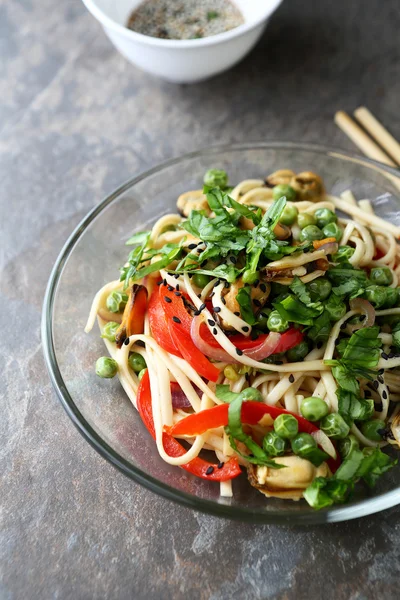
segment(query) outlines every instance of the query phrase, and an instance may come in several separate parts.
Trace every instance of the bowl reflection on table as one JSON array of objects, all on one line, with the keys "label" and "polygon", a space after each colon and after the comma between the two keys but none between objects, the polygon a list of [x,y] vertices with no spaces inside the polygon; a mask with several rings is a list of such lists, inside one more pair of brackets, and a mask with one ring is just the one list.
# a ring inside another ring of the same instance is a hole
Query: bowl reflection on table
[{"label": "bowl reflection on table", "polygon": [[218,484],[197,479],[181,469],[166,464],[159,456],[155,445],[117,380],[102,380],[95,376],[94,365],[97,357],[104,354],[104,347],[96,329],[88,336],[83,331],[93,296],[103,284],[118,277],[118,269],[126,261],[127,249],[124,243],[134,230],[145,229],[162,215],[176,210],[176,199],[182,192],[201,187],[204,172],[211,167],[222,168],[228,172],[231,184],[247,178],[260,178],[277,169],[288,168],[298,171],[313,170],[323,177],[328,191],[337,195],[350,187],[357,198],[371,198],[378,215],[400,225],[400,197],[390,178],[395,171],[371,161],[313,146],[284,143],[270,143],[206,149],[169,162],[131,180],[97,206],[71,236],[58,259],[50,279],[44,305],[42,334],[47,365],[59,396],[69,415],[88,441],[105,457],[127,475],[158,493],[194,508],[229,517],[256,522],[282,522],[297,523],[338,521],[369,514],[400,503],[400,466],[380,478],[377,488],[370,492],[360,486],[350,504],[316,512],[303,501],[297,502],[266,498],[249,485],[244,475],[233,481],[234,498],[220,498]]}]

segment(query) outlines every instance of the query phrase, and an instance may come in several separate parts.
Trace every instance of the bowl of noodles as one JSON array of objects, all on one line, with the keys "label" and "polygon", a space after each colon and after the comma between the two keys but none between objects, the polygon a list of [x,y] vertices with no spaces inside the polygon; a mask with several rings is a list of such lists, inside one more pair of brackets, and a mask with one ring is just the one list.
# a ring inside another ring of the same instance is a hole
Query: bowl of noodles
[{"label": "bowl of noodles", "polygon": [[400,503],[400,477],[396,459],[400,436],[400,198],[395,171],[378,163],[342,152],[306,144],[260,143],[209,148],[165,163],[127,182],[93,209],[67,241],[51,273],[44,304],[42,330],[45,358],[53,384],[70,418],[97,451],[125,474],[159,494],[193,508],[221,516],[259,523],[318,523],[340,521],[377,512]]}]

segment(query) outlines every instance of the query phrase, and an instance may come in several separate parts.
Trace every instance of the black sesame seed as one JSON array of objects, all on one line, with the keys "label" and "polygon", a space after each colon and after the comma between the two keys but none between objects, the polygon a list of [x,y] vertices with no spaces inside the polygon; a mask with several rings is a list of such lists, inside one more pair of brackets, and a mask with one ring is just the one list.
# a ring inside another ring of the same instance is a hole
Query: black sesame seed
[{"label": "black sesame seed", "polygon": [[126,345],[129,345],[129,338],[126,338],[124,341],[125,346]]},{"label": "black sesame seed", "polygon": [[164,299],[167,303],[171,303],[172,301],[172,299],[167,296],[165,296]]},{"label": "black sesame seed", "polygon": [[226,305],[226,300],[223,298],[221,298],[222,303],[225,305]]},{"label": "black sesame seed", "polygon": [[237,260],[237,258],[233,256],[232,257],[231,255],[230,260],[232,263],[232,264],[236,264]]},{"label": "black sesame seed", "polygon": [[381,357],[385,360],[389,359],[388,358],[388,354],[387,354],[384,352],[382,352]]},{"label": "black sesame seed", "polygon": [[323,342],[322,341],[318,341],[316,345],[317,349],[321,349],[323,345]]},{"label": "black sesame seed", "polygon": [[240,316],[240,312],[236,311],[235,310],[234,315],[239,316]]},{"label": "black sesame seed", "polygon": [[181,322],[181,321],[178,317],[174,316],[173,315],[172,319],[174,322],[180,324]]},{"label": "black sesame seed", "polygon": [[243,355],[243,351],[238,348],[236,348],[236,352],[239,356]]},{"label": "black sesame seed", "polygon": [[382,395],[383,399],[387,400],[385,399],[387,399],[387,392],[384,390],[382,393]]},{"label": "black sesame seed", "polygon": [[247,380],[248,382],[250,378],[250,374],[246,372],[245,375],[246,382]]},{"label": "black sesame seed", "polygon": [[267,290],[266,285],[263,283],[261,283],[259,287],[260,287],[261,290],[264,294]]},{"label": "black sesame seed", "polygon": [[247,332],[249,331],[249,327],[248,326],[244,326],[243,328],[242,326],[242,331],[246,333]]},{"label": "black sesame seed", "polygon": [[229,282],[227,280],[224,284],[224,285],[227,290],[230,286]]},{"label": "black sesame seed", "polygon": [[292,373],[289,377],[289,381],[290,383],[294,383],[295,379],[293,374]]},{"label": "black sesame seed", "polygon": [[177,291],[173,293],[176,295],[174,296],[180,297],[182,295],[181,292]]},{"label": "black sesame seed", "polygon": [[250,338],[254,341],[258,339],[259,337],[259,335],[256,330],[252,330],[250,334]]},{"label": "black sesame seed", "polygon": [[208,467],[206,471],[206,475],[211,475],[214,471],[214,467],[210,466],[211,467]]},{"label": "black sesame seed", "polygon": [[201,297],[201,294],[200,292],[197,296],[200,300]]},{"label": "black sesame seed", "polygon": [[377,390],[379,386],[379,383],[376,379],[373,383],[373,386],[375,390]]},{"label": "black sesame seed", "polygon": [[337,345],[340,343],[340,339],[338,338],[336,338],[334,344]]},{"label": "black sesame seed", "polygon": [[217,313],[221,312],[221,307],[214,307],[214,312]]},{"label": "black sesame seed", "polygon": [[383,375],[384,373],[384,369],[382,368],[383,369],[379,369],[378,372],[379,375]]},{"label": "black sesame seed", "polygon": [[192,250],[196,248],[197,246],[197,244],[196,243],[192,243],[188,245],[188,249]]},{"label": "black sesame seed", "polygon": [[340,329],[342,330],[346,328],[347,327],[347,323],[345,322],[341,324]]},{"label": "black sesame seed", "polygon": [[200,265],[201,268],[205,268],[203,267],[207,264],[207,260],[204,260]]},{"label": "black sesame seed", "polygon": [[371,396],[371,392],[369,390],[365,390],[364,393],[364,397],[366,398],[370,398]]},{"label": "black sesame seed", "polygon": [[382,376],[380,375],[378,375],[377,379],[379,383],[383,384],[384,382],[384,380]]},{"label": "black sesame seed", "polygon": [[391,359],[395,357],[395,353],[391,352],[388,354],[388,358]]},{"label": "black sesame seed", "polygon": [[223,468],[224,464],[224,462],[219,462],[217,466],[218,470],[219,469]]},{"label": "black sesame seed", "polygon": [[199,308],[200,313],[202,311],[206,308],[206,304],[204,303],[203,302]]},{"label": "black sesame seed", "polygon": [[211,319],[208,319],[208,324],[212,327],[216,326],[215,325],[215,321]]},{"label": "black sesame seed", "polygon": [[180,289],[180,287],[178,283],[176,286],[176,291],[179,291]]},{"label": "black sesame seed", "polygon": [[166,286],[167,285],[167,281],[165,278],[163,281],[163,285]]},{"label": "black sesame seed", "polygon": [[177,274],[175,274],[172,276],[176,279],[178,279],[180,275],[176,273]]},{"label": "black sesame seed", "polygon": [[218,332],[216,328],[213,328],[213,334],[216,335],[217,335]]},{"label": "black sesame seed", "polygon": [[199,310],[195,310],[194,313],[195,316],[199,316],[201,311]]},{"label": "black sesame seed", "polygon": [[174,291],[174,287],[170,285],[167,286],[168,291],[170,291],[170,292]]},{"label": "black sesame seed", "polygon": [[159,286],[164,282],[161,280],[157,282],[158,287]]},{"label": "black sesame seed", "polygon": [[359,316],[359,319],[361,322],[365,320],[366,316],[367,315],[363,314]]},{"label": "black sesame seed", "polygon": [[253,302],[255,306],[260,307],[262,306],[261,302],[257,299],[254,299]]}]

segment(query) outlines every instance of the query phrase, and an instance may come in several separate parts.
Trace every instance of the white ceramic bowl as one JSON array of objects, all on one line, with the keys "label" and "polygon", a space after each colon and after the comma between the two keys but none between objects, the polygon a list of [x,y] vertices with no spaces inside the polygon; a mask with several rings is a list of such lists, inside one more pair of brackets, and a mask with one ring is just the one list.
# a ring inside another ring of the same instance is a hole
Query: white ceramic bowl
[{"label": "white ceramic bowl", "polygon": [[105,32],[117,49],[131,62],[141,69],[152,74],[177,83],[191,83],[208,78],[229,68],[243,58],[256,43],[262,34],[271,15],[283,0],[234,0],[246,20],[244,24],[227,32],[199,39],[187,40],[167,40],[142,35],[126,28],[126,24],[131,13],[141,2],[141,0],[82,0],[87,8],[101,24]]}]

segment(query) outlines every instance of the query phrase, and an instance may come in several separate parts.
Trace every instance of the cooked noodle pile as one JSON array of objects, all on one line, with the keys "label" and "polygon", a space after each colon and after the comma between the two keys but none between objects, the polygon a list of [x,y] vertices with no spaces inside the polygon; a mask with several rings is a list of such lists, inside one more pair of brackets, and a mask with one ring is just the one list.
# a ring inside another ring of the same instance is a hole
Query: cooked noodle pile
[{"label": "cooked noodle pile", "polygon": [[[297,500],[304,496],[313,507],[318,508],[346,500],[360,477],[370,485],[396,462],[380,448],[398,445],[400,396],[400,228],[376,216],[370,200],[357,200],[349,190],[336,197],[326,193],[321,179],[313,173],[296,174],[285,169],[262,179],[247,179],[228,190],[224,172],[210,171],[211,186],[184,193],[178,200],[179,214],[166,214],[155,223],[151,231],[138,233],[128,242],[134,246],[120,279],[107,284],[95,295],[85,331],[90,332],[97,318],[114,370],[109,377],[116,372],[123,387],[153,437],[163,461],[221,484],[221,495],[232,496],[232,480],[246,467],[250,483],[266,495]],[[203,449],[215,452],[216,463],[204,461]]]}]

